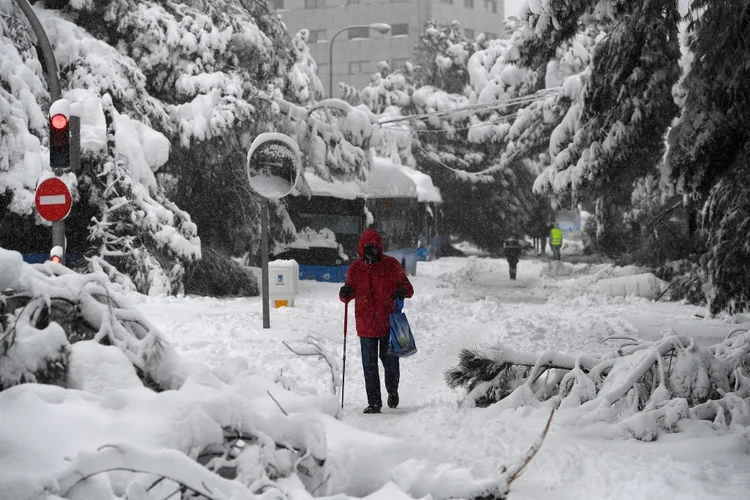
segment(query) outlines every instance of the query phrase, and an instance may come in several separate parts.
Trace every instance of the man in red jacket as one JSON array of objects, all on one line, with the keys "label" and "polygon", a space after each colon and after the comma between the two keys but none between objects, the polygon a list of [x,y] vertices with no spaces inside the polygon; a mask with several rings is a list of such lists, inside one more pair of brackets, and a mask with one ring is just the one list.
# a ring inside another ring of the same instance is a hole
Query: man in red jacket
[{"label": "man in red jacket", "polygon": [[388,407],[395,408],[399,405],[398,387],[400,374],[399,367],[399,358],[394,355],[387,355],[390,329],[390,315],[394,308],[394,299],[413,297],[413,288],[401,265],[396,259],[383,254],[383,246],[381,238],[374,229],[368,228],[361,236],[358,251],[360,257],[351,264],[347,273],[345,285],[341,287],[339,295],[341,300],[346,303],[355,298],[355,313],[357,333],[360,339],[364,376],[368,402],[368,406],[364,409],[364,413],[379,413],[382,406],[381,391],[377,360],[379,355],[384,368],[386,389],[388,393]]}]

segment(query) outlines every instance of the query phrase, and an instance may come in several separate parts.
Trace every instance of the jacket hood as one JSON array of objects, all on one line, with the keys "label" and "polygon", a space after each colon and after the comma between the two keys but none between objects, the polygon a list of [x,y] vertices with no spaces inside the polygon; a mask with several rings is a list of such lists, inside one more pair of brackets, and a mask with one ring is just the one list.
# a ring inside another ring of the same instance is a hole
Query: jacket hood
[{"label": "jacket hood", "polygon": [[360,239],[358,250],[359,257],[364,257],[364,247],[368,245],[375,245],[379,250],[382,255],[383,251],[383,245],[382,240],[380,236],[375,229],[369,228],[365,230]]}]

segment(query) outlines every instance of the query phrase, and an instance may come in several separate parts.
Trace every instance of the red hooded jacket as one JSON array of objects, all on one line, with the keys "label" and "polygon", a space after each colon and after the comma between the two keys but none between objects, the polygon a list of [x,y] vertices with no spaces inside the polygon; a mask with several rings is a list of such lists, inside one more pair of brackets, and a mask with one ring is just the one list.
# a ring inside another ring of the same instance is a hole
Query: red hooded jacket
[{"label": "red hooded jacket", "polygon": [[[359,243],[358,252],[360,258],[356,259],[348,269],[345,284],[352,288],[355,301],[355,311],[356,325],[358,336],[375,338],[386,336],[390,333],[389,315],[393,312],[394,302],[392,296],[399,286],[406,288],[408,297],[413,297],[414,290],[401,265],[395,258],[383,254],[383,243],[378,233],[374,229],[370,228],[363,233]],[[380,257],[372,263],[367,263],[364,258],[364,247],[368,245],[376,245],[380,251]],[[344,303],[350,300],[339,297]]]}]

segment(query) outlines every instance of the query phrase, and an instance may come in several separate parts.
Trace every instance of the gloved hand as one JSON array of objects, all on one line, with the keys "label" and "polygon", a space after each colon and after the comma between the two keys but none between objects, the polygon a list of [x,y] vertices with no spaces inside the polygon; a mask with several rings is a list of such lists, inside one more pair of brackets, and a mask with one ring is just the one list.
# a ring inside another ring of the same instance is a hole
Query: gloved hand
[{"label": "gloved hand", "polygon": [[396,300],[399,299],[403,300],[403,299],[407,298],[408,294],[408,291],[404,286],[400,285],[399,286],[396,290],[392,295],[392,299]]},{"label": "gloved hand", "polygon": [[342,299],[349,300],[353,298],[354,296],[354,292],[351,286],[347,285],[345,285],[340,288],[340,290],[339,294]]}]

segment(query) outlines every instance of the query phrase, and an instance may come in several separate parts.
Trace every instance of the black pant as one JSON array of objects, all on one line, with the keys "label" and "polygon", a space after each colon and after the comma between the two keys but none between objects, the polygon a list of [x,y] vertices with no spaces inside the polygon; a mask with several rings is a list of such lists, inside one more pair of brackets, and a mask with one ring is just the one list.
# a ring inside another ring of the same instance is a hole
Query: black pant
[{"label": "black pant", "polygon": [[398,389],[400,374],[399,361],[398,357],[387,352],[388,348],[389,336],[385,336],[378,338],[370,338],[360,337],[362,360],[368,404],[373,406],[382,407],[382,403],[379,372],[377,360],[379,356],[384,367],[385,377],[385,384],[388,394],[397,393]]},{"label": "black pant", "polygon": [[509,270],[510,278],[515,281],[516,277],[517,265],[519,260],[518,257],[513,256],[509,256],[507,259],[509,266]]},{"label": "black pant", "polygon": [[553,254],[553,259],[555,260],[559,260],[561,259],[561,255],[560,251],[561,247],[560,245],[551,245],[551,247]]}]

